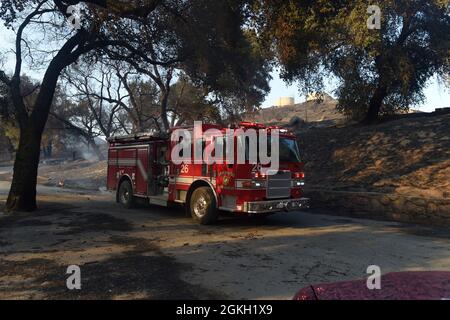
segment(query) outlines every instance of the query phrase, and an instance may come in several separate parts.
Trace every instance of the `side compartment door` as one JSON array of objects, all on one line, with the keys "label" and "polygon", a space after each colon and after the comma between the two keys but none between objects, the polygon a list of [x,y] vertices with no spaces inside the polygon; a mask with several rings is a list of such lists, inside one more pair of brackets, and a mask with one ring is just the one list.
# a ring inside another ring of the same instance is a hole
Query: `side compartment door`
[{"label": "side compartment door", "polygon": [[136,172],[135,183],[136,183],[135,190],[136,194],[146,196],[148,193],[148,182],[149,176],[148,178],[149,166],[149,148],[147,147],[145,148],[139,148],[137,151]]},{"label": "side compartment door", "polygon": [[117,150],[115,149],[109,149],[108,152],[108,158],[107,179],[107,189],[110,190],[115,190],[117,186],[118,181],[118,177],[117,156]]}]

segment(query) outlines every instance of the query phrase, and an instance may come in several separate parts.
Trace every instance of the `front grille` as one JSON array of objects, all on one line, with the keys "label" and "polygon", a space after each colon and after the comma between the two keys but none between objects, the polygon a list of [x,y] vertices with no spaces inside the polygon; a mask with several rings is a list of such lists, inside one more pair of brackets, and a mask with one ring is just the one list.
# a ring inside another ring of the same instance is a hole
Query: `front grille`
[{"label": "front grille", "polygon": [[289,198],[291,189],[291,171],[280,171],[275,174],[269,174],[267,180],[268,178],[267,191],[267,199],[284,198]]}]

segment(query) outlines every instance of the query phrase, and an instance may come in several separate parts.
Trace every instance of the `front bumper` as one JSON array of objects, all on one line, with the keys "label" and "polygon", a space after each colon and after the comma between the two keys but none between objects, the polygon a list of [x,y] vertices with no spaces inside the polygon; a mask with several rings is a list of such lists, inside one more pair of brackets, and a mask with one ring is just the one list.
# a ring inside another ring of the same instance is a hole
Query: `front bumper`
[{"label": "front bumper", "polygon": [[256,213],[254,214],[263,213],[267,213],[283,211],[288,211],[301,209],[305,209],[309,208],[309,198],[302,198],[298,199],[292,199],[274,200],[268,201],[248,202],[244,203],[244,212],[249,213]]}]

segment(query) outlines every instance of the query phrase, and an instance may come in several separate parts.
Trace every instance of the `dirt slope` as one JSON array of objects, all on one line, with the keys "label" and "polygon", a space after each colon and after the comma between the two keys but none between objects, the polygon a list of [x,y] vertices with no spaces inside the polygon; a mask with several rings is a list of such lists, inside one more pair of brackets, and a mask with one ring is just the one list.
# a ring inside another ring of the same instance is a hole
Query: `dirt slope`
[{"label": "dirt slope", "polygon": [[312,129],[298,134],[303,157],[306,163],[307,180],[309,187],[316,187],[357,191],[372,191],[404,194],[402,195],[442,198],[450,198],[450,115],[400,119],[369,127],[358,126],[342,128],[330,128]]}]

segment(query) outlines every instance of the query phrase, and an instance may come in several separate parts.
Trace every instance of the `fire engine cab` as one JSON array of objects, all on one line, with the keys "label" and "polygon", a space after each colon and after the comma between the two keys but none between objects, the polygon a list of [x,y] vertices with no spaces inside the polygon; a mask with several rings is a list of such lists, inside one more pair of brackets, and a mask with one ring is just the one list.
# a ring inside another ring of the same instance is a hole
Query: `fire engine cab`
[{"label": "fire engine cab", "polygon": [[[267,215],[277,212],[307,208],[310,200],[303,197],[302,192],[305,177],[295,135],[283,129],[279,128],[279,165],[277,170],[264,170],[270,165],[262,165],[259,161],[251,163],[247,153],[244,163],[237,161],[237,152],[233,153],[234,161],[225,160],[221,163],[209,164],[203,161],[199,162],[193,161],[176,164],[172,159],[172,153],[175,143],[170,137],[175,127],[168,135],[150,134],[140,134],[109,138],[107,189],[116,193],[116,201],[127,208],[133,207],[137,198],[142,198],[151,204],[163,206],[182,204],[193,218],[201,224],[211,224],[217,220],[220,212],[226,212],[241,215]],[[202,152],[208,147],[216,150],[223,149],[227,150],[227,145],[230,141],[229,131],[230,127],[202,124],[202,131],[214,129],[215,135],[192,141],[192,150],[197,142]],[[232,127],[238,129],[231,137],[234,141],[233,147],[235,151],[240,141],[248,141],[239,138],[248,130],[265,128],[271,131],[276,127],[266,127],[260,124],[244,122]],[[194,131],[194,127],[183,127],[183,130]]]}]

